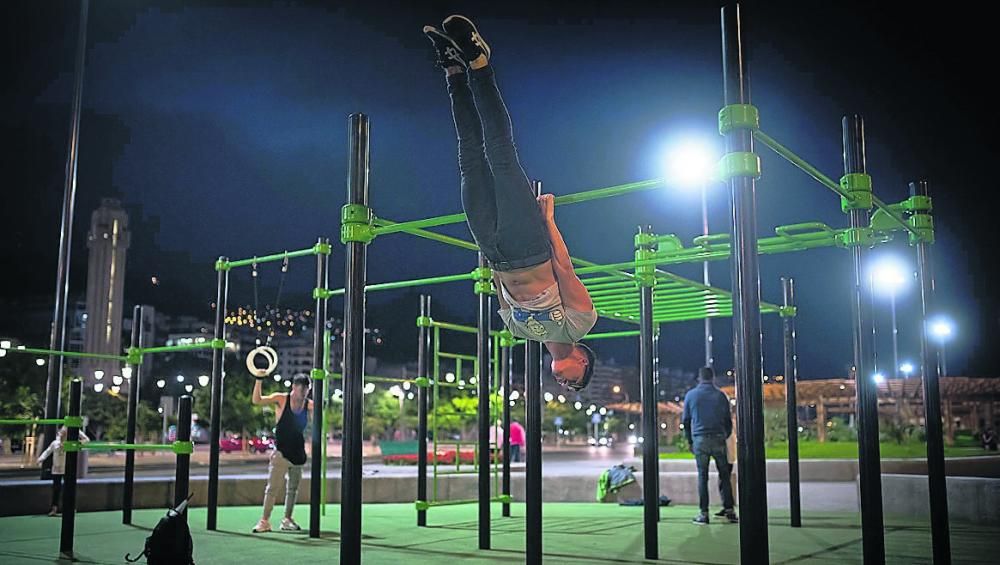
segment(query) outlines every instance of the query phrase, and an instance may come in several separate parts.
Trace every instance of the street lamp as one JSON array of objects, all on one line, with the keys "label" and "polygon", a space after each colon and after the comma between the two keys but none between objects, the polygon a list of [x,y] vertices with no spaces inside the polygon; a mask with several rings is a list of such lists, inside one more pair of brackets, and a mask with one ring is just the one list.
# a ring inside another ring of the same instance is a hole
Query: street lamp
[{"label": "street lamp", "polygon": [[204,387],[208,385],[210,381],[210,377],[207,375],[200,375],[198,378],[199,386]]},{"label": "street lamp", "polygon": [[899,370],[903,372],[904,376],[908,378],[913,371],[914,367],[912,363],[908,362],[904,362],[903,364],[899,366]]},{"label": "street lamp", "polygon": [[872,271],[872,282],[874,288],[889,295],[891,308],[893,356],[893,376],[898,377],[899,364],[898,351],[898,331],[896,313],[896,295],[907,283],[906,270],[899,261],[891,258],[886,258],[876,263]]},{"label": "street lamp", "polygon": [[951,337],[954,332],[953,324],[950,320],[943,318],[938,318],[931,322],[930,329],[932,334],[938,341],[940,350],[941,370],[941,376],[947,376],[947,368],[945,342]]},{"label": "street lamp", "polygon": [[877,384],[881,384],[885,382],[885,376],[880,373],[876,373],[873,377],[874,382]]},{"label": "street lamp", "polygon": [[[715,152],[707,142],[688,139],[674,147],[670,152],[668,165],[670,178],[678,186],[688,189],[695,189],[700,190],[702,219],[702,236],[709,236],[707,197],[707,190],[710,182],[714,175]],[[713,340],[711,318],[706,316],[704,320],[705,366],[714,367],[714,358],[712,350],[712,344]],[[706,286],[710,286],[709,261],[704,261],[703,266],[703,282]]]},{"label": "street lamp", "polygon": [[165,387],[166,383],[166,381],[162,379],[158,379],[160,380],[157,380],[156,385],[158,388],[162,389]]}]

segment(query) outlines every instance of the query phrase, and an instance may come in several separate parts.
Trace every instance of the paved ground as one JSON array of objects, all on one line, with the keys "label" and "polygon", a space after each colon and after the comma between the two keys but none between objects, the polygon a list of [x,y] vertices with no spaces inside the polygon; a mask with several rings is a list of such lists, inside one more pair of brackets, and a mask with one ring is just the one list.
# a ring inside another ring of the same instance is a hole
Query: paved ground
[{"label": "paved ground", "polygon": [[[490,564],[523,562],[525,538],[523,505],[513,505],[513,518],[500,518],[499,504],[492,509],[492,550],[477,550],[476,506],[435,507],[429,511],[429,528],[416,528],[413,504],[369,504],[363,508],[363,563],[378,564],[462,562]],[[321,539],[309,539],[305,533],[250,534],[249,529],[258,517],[258,507],[221,508],[218,532],[207,532],[200,526],[205,522],[204,508],[190,510],[196,562],[213,564],[278,563],[336,563],[339,558],[339,508],[333,504],[321,523]],[[545,562],[551,564],[643,563],[642,509],[588,503],[546,504],[543,509]],[[856,515],[825,513],[809,515],[800,529],[787,527],[787,516],[781,511],[770,513],[769,533],[770,563],[861,564],[861,530]],[[739,526],[725,524],[691,525],[692,507],[664,507],[659,528],[659,563],[729,564],[738,562]],[[119,512],[84,513],[77,516],[75,546],[78,562],[98,564],[119,564],[127,551],[136,554],[163,511],[141,510],[136,512],[133,526],[122,526]],[[0,564],[61,563],[57,558],[60,520],[43,517],[0,518]],[[930,535],[927,523],[903,518],[888,518],[885,527],[886,563],[930,564]],[[993,563],[1000,546],[1000,529],[953,522],[951,527],[953,562],[959,564]],[[296,514],[302,524],[308,521],[308,507],[298,507]]]}]

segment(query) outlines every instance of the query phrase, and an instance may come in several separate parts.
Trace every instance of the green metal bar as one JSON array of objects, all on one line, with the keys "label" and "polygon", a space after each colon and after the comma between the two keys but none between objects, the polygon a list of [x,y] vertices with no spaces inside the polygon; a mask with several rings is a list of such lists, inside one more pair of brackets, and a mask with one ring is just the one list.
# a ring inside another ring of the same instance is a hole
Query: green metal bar
[{"label": "green metal bar", "polygon": [[234,268],[264,263],[284,260],[286,258],[290,259],[293,258],[314,255],[318,253],[316,246],[306,249],[263,256],[227,262],[225,267]]},{"label": "green metal bar", "polygon": [[145,348],[140,349],[142,354],[151,353],[178,352],[207,349],[211,349],[214,345],[211,340],[202,343],[168,346]]},{"label": "green metal bar", "polygon": [[440,327],[433,327],[433,427],[432,431],[433,449],[432,483],[433,487],[432,491],[433,493],[432,500],[436,501],[438,498],[438,430],[439,391],[440,373]]},{"label": "green metal bar", "polygon": [[[417,228],[411,229],[400,229],[396,231],[402,232],[454,246],[473,251],[478,251],[478,247],[475,243],[449,236]],[[383,219],[376,218],[374,222],[376,226],[385,227],[401,225],[399,223]]]},{"label": "green metal bar", "polygon": [[[469,504],[478,503],[478,499],[470,499],[466,500],[438,501],[417,501],[416,504],[418,509],[425,510],[432,507],[449,506],[464,505]],[[490,498],[490,502],[510,502],[511,497],[507,496],[499,496]],[[474,471],[467,471],[460,474],[474,473]],[[445,473],[448,474],[455,474],[453,473]]]},{"label": "green metal bar", "polygon": [[22,425],[26,426],[33,425],[62,425],[66,421],[63,419],[0,419],[0,425]]},{"label": "green metal bar", "polygon": [[432,321],[432,327],[454,331],[466,333],[476,333],[478,332],[477,328],[470,326],[463,325],[444,322]]},{"label": "green metal bar", "polygon": [[70,358],[78,358],[101,359],[125,361],[127,357],[107,354],[101,354],[81,352],[63,351],[35,348],[29,348],[12,347],[2,349],[10,353],[15,353],[60,356]]},{"label": "green metal bar", "polygon": [[[663,186],[664,182],[661,178],[625,184],[610,187],[590,190],[556,197],[555,202],[556,206],[613,197],[635,192],[650,190]],[[410,232],[412,230],[466,222],[466,213],[457,213],[429,218],[404,222],[379,225],[375,231],[376,235],[381,235],[400,232]],[[377,221],[377,225],[383,223]]]},{"label": "green metal bar", "polygon": [[[330,408],[330,402],[329,398],[324,398],[324,409],[322,413],[322,427],[324,435],[324,440],[322,446],[322,471],[321,494],[322,504],[320,508],[322,517],[326,515],[328,503],[327,492],[327,474],[328,442],[326,439],[329,432],[329,427],[328,420]],[[323,357],[323,369],[328,376],[331,368],[330,359],[331,349],[330,344],[332,335],[330,329],[325,329],[324,334]]]},{"label": "green metal bar", "polygon": [[753,137],[782,157],[816,180],[842,197],[849,201],[853,201],[849,193],[840,187],[839,184],[831,179],[773,138],[759,130],[753,130]]},{"label": "green metal bar", "polygon": [[900,226],[918,238],[922,240],[924,236],[919,231],[914,228],[905,220],[901,214],[890,208],[887,204],[877,197],[873,195],[872,198],[873,204],[879,209],[883,211]]},{"label": "green metal bar", "polygon": [[[461,281],[473,280],[471,272],[460,274],[392,282],[381,283],[365,286],[365,292],[371,292],[389,290],[419,286],[439,284]],[[329,296],[338,296],[344,294],[345,289],[341,288],[329,291]]]},{"label": "green metal bar", "polygon": [[80,444],[80,449],[91,451],[174,451],[175,447],[173,444],[134,444],[107,442],[88,442]]},{"label": "green metal bar", "polygon": [[606,332],[605,333],[589,334],[582,339],[586,341],[602,339],[607,339],[625,337],[631,337],[638,336],[640,332],[637,330],[624,330],[626,331]]}]

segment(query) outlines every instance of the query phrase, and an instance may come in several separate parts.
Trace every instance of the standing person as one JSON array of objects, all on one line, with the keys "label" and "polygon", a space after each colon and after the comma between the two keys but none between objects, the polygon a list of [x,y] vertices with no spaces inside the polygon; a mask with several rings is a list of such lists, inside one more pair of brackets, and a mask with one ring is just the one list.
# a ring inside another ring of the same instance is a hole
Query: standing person
[{"label": "standing person", "polygon": [[526,442],[525,437],[525,429],[517,422],[511,419],[510,426],[510,442],[511,460],[514,462],[521,462],[521,451]]},{"label": "standing person", "polygon": [[262,397],[262,379],[258,378],[253,389],[252,401],[253,405],[276,405],[275,449],[270,456],[267,484],[265,488],[262,517],[254,527],[253,533],[270,532],[272,528],[269,521],[276,499],[278,491],[285,487],[284,515],[279,528],[284,531],[298,531],[302,529],[292,518],[303,467],[306,461],[304,432],[309,420],[309,415],[312,411],[312,401],[307,398],[312,384],[308,376],[299,375],[293,378],[290,392],[284,393],[273,393]]},{"label": "standing person", "polygon": [[588,292],[575,273],[567,247],[554,221],[554,200],[552,195],[541,195],[537,199],[520,164],[513,140],[511,120],[498,89],[493,68],[489,61],[491,50],[470,19],[454,14],[443,21],[443,31],[427,25],[423,31],[435,47],[438,65],[444,68],[458,142],[462,202],[473,237],[492,268],[502,320],[516,337],[544,342],[552,358],[551,369],[556,382],[576,391],[586,388],[593,374],[595,359],[593,351],[579,342],[594,326],[597,315]]},{"label": "standing person", "polygon": [[[66,456],[64,444],[68,433],[66,426],[61,426],[55,438],[46,448],[37,459],[38,464],[42,464],[49,456],[53,458],[51,469],[52,485],[52,494],[48,516],[56,516],[60,513],[61,503],[62,482],[65,471],[65,460]],[[80,442],[87,442],[90,440],[81,429],[78,437]]]},{"label": "standing person", "polygon": [[733,499],[731,477],[732,466],[728,459],[726,441],[732,432],[732,423],[729,398],[714,383],[714,370],[709,367],[704,367],[699,370],[699,384],[685,395],[683,414],[684,432],[697,463],[700,513],[692,521],[696,524],[702,525],[709,524],[709,503],[708,476],[710,459],[714,457],[719,477],[719,488],[724,508],[714,515],[725,518],[732,523],[738,523],[738,518],[734,509],[735,504]]}]

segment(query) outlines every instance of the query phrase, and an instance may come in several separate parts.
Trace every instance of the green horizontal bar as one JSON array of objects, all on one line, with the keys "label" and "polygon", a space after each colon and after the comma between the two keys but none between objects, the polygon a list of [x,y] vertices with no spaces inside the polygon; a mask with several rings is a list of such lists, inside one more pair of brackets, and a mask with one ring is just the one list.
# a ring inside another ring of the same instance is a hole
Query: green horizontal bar
[{"label": "green horizontal bar", "polygon": [[174,444],[135,444],[104,442],[87,442],[79,444],[81,449],[91,451],[174,451]]},{"label": "green horizontal bar", "polygon": [[[461,281],[469,281],[474,280],[471,273],[432,277],[392,282],[381,283],[365,286],[365,292],[370,292],[388,290],[418,286],[438,284]],[[345,288],[330,290],[330,296],[344,295]]]},{"label": "green horizontal bar", "polygon": [[[401,384],[404,383],[410,383],[416,385],[416,379],[386,377],[367,375],[363,378],[365,382],[395,383]],[[329,373],[328,378],[335,380],[343,380],[343,375],[340,373]],[[440,382],[438,386],[455,388],[459,385],[455,383]],[[429,379],[430,383],[433,384],[433,379]]]},{"label": "green horizontal bar", "polygon": [[[409,228],[407,229],[400,229],[396,231],[408,233],[417,236],[473,251],[478,251],[478,246],[474,243],[457,238],[417,228]],[[398,226],[400,223],[378,218],[374,220],[375,225],[381,227]]]},{"label": "green horizontal bar", "polygon": [[12,347],[3,349],[6,351],[12,353],[34,354],[41,355],[59,356],[71,358],[78,358],[101,359],[125,361],[126,357],[122,356],[81,352],[63,351],[34,348],[18,348]]},{"label": "green horizontal bar", "polygon": [[61,425],[66,421],[63,419],[0,419],[0,425]]},{"label": "green horizontal bar", "polygon": [[231,261],[225,264],[229,268],[233,268],[283,260],[286,258],[293,258],[314,255],[318,252],[316,246],[306,249],[263,256]]},{"label": "green horizontal bar", "polygon": [[[478,503],[478,499],[466,499],[464,500],[442,501],[416,501],[417,508],[421,510],[425,510],[431,507],[463,505],[469,504]],[[508,494],[503,496],[489,498],[491,502],[509,502],[513,499]],[[479,471],[470,471],[474,473]],[[439,475],[444,473],[438,472]]]},{"label": "green horizontal bar", "polygon": [[466,333],[478,333],[478,329],[474,327],[444,322],[432,321],[432,327],[437,327],[448,330]]},{"label": "green horizontal bar", "polygon": [[203,343],[189,344],[169,346],[165,346],[146,348],[142,348],[141,351],[143,354],[150,353],[181,352],[195,350],[210,349],[214,347],[211,339]]},{"label": "green horizontal bar", "polygon": [[625,337],[632,337],[637,336],[641,333],[637,330],[624,330],[626,331],[609,332],[593,334],[589,334],[583,338],[584,341]]},{"label": "green horizontal bar", "polygon": [[593,283],[601,283],[613,281],[623,282],[621,283],[628,282],[620,276],[610,275],[605,276],[593,277],[582,278],[581,281],[586,285]]}]

